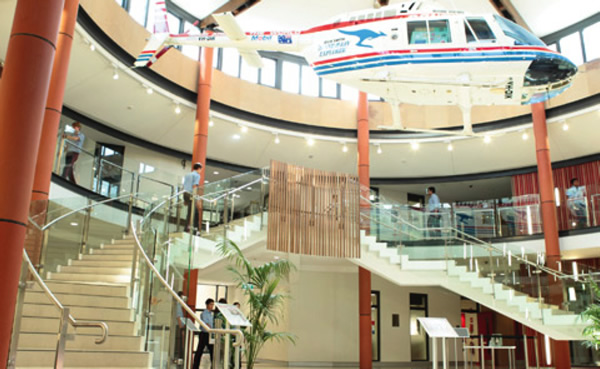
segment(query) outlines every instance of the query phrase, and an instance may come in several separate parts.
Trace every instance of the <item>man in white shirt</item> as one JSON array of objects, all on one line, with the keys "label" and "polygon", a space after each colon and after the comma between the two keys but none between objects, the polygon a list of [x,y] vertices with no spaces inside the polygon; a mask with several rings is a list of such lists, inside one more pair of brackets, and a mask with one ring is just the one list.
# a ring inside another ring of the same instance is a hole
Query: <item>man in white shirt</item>
[{"label": "man in white shirt", "polygon": [[585,226],[587,222],[587,216],[586,195],[584,186],[579,186],[579,182],[578,178],[572,178],[570,184],[571,182],[571,187],[566,190],[567,202],[567,206],[571,213],[573,217],[574,222],[574,226],[578,228]]},{"label": "man in white shirt", "polygon": [[[428,214],[427,224],[428,228],[439,228],[441,225],[441,216],[440,212],[441,204],[438,196],[436,193],[435,187],[431,186],[427,190],[429,197],[427,208]],[[429,235],[432,237],[439,237],[441,233],[439,230],[429,231]]]},{"label": "man in white shirt", "polygon": [[[194,206],[194,202],[192,201],[193,195],[200,185],[201,174],[203,167],[201,163],[195,163],[192,168],[191,172],[185,175],[183,182],[183,189],[187,192],[184,192],[184,202],[188,208],[186,223],[185,232],[188,232],[191,228],[197,230],[199,227],[199,217],[197,209],[198,208]],[[191,221],[192,208],[196,208],[194,215],[194,224],[192,228]]]}]

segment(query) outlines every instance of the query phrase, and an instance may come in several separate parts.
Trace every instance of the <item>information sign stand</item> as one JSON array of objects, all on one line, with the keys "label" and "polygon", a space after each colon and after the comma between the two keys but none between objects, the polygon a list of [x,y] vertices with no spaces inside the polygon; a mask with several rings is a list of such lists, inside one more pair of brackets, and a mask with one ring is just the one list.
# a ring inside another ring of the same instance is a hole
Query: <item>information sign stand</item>
[{"label": "information sign stand", "polygon": [[[215,306],[225,319],[227,330],[231,327],[237,328],[242,327],[250,327],[251,324],[240,310],[236,306],[227,304],[216,303]],[[229,355],[230,345],[229,334],[226,334],[224,342],[224,359],[223,368],[229,368],[230,353]],[[240,347],[236,346],[234,354],[234,368],[237,369],[240,367]]]},{"label": "information sign stand", "polygon": [[442,351],[443,369],[448,369],[447,364],[446,338],[459,338],[458,334],[446,318],[417,318],[417,319],[431,339],[432,341],[432,346],[433,356],[432,354],[433,369],[438,369],[437,346],[437,338],[442,338]]},{"label": "information sign stand", "polygon": [[[455,369],[458,369],[458,363],[457,344],[457,340],[458,338],[462,338],[463,348],[466,344],[466,338],[470,338],[470,333],[468,329],[469,328],[460,328],[456,327],[458,328],[454,328],[458,336],[454,341],[455,357]],[[463,359],[464,369],[467,369],[467,363],[466,350],[463,349]]]},{"label": "information sign stand", "polygon": [[184,323],[185,329],[184,354],[185,352],[184,359],[184,368],[186,369],[191,368],[191,364],[193,363],[193,359],[192,355],[193,351],[194,336],[195,332],[201,331],[195,326],[194,321],[188,318],[182,318],[182,322]]}]

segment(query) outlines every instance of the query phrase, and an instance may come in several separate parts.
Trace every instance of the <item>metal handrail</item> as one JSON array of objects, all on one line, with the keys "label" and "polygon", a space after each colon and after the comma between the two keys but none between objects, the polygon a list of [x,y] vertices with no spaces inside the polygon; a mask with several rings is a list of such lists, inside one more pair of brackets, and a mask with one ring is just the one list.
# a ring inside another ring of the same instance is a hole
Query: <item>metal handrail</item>
[{"label": "metal handrail", "polygon": [[132,221],[131,225],[133,232],[135,243],[145,262],[166,289],[173,299],[207,332],[212,333],[227,334],[231,334],[237,337],[232,346],[237,347],[241,345],[243,341],[243,334],[241,330],[227,329],[220,329],[212,328],[205,323],[176,293],[154,265],[149,257],[145,252],[137,234],[134,223]]},{"label": "metal handrail", "polygon": [[103,158],[100,158],[100,162],[103,163],[107,163],[111,165],[112,166],[116,167],[121,170],[121,171],[126,172],[135,176],[136,174],[134,171],[128,170],[121,166]]},{"label": "metal handrail", "polygon": [[[51,291],[40,276],[29,258],[26,250],[24,248],[23,253],[23,257],[27,264],[29,270],[46,295],[59,310],[63,313],[65,308]],[[95,344],[101,344],[105,342],[108,336],[109,328],[105,322],[99,321],[77,320],[69,313],[69,323],[74,327],[99,327],[102,331],[101,337],[95,340]]]},{"label": "metal handrail", "polygon": [[[472,240],[468,240],[456,238],[460,240],[469,242],[469,244],[481,247],[487,247],[488,251],[493,250],[500,252],[504,251],[496,247],[491,243],[486,242],[473,236],[452,227],[422,228],[416,226],[402,218],[390,212],[389,215],[404,224],[418,231],[436,230],[445,231],[456,232],[456,233],[467,237]],[[576,281],[581,282],[572,276],[542,265],[538,264],[516,255],[512,255],[516,260],[540,270],[558,279],[572,279]],[[361,200],[367,201],[369,204],[381,209],[380,205],[374,203],[370,200],[361,196]]]},{"label": "metal handrail", "polygon": [[[132,194],[123,195],[118,197],[106,199],[92,204],[87,205],[71,211],[53,220],[41,228],[37,227],[42,231],[44,231],[56,223],[65,218],[73,214],[81,211],[90,208],[113,201],[132,196]],[[31,222],[36,223],[30,219]]]},{"label": "metal handrail", "polygon": [[[188,193],[192,195],[196,201],[201,200],[209,202],[216,202],[221,199],[229,195],[237,192],[242,190],[247,187],[260,182],[264,179],[260,178],[253,181],[240,186],[233,189],[227,189],[216,192],[206,195],[198,195],[185,190],[182,190],[169,197],[165,198],[149,211],[145,218],[140,222],[144,223],[144,220],[155,212],[166,203],[179,196],[184,193]],[[219,197],[212,198],[207,197],[213,195],[217,193],[222,193]]]},{"label": "metal handrail", "polygon": [[95,157],[95,154],[92,153],[78,146],[74,143],[65,138],[64,140],[64,144],[74,146],[79,152],[83,152],[89,155],[90,156]]}]

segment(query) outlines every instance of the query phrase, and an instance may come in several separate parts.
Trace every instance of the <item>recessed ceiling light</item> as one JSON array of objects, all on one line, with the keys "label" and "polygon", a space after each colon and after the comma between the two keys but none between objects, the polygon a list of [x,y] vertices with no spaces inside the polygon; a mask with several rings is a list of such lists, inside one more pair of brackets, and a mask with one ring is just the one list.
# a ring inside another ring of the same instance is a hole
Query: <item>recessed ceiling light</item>
[{"label": "recessed ceiling light", "polygon": [[529,136],[527,132],[523,132],[522,135],[522,139],[525,140],[523,141],[528,140]]},{"label": "recessed ceiling light", "polygon": [[252,190],[252,187],[247,187],[247,190]]},{"label": "recessed ceiling light", "polygon": [[569,126],[565,121],[562,126],[563,131],[568,131],[569,127]]},{"label": "recessed ceiling light", "polygon": [[206,184],[210,182],[207,180],[204,181],[205,185]]},{"label": "recessed ceiling light", "polygon": [[243,126],[243,124],[240,128],[242,133],[244,133],[248,132],[248,128],[247,126]]},{"label": "recessed ceiling light", "polygon": [[210,126],[208,127],[213,127],[214,126],[214,122],[211,120],[210,120],[208,125]]},{"label": "recessed ceiling light", "polygon": [[174,110],[175,114],[179,115],[181,112],[181,108],[179,104],[177,104],[176,103],[175,108]]},{"label": "recessed ceiling light", "polygon": [[453,151],[453,147],[452,143],[448,143],[447,150],[449,151]]},{"label": "recessed ceiling light", "polygon": [[417,142],[412,142],[411,145],[412,150],[416,150],[415,151],[419,149],[419,143]]},{"label": "recessed ceiling light", "polygon": [[117,70],[115,69],[113,73],[113,80],[118,80],[119,78],[119,74]]},{"label": "recessed ceiling light", "polygon": [[307,138],[307,143],[309,146],[313,146],[315,144],[315,140],[312,138]]},{"label": "recessed ceiling light", "polygon": [[486,135],[485,137],[484,135],[484,140],[483,138],[484,143],[489,144],[491,141],[491,137]]},{"label": "recessed ceiling light", "polygon": [[382,150],[381,145],[378,145],[377,150],[377,154],[382,154]]},{"label": "recessed ceiling light", "polygon": [[278,135],[276,134],[274,139],[274,143],[277,144],[281,143],[280,142],[280,139]]},{"label": "recessed ceiling light", "polygon": [[238,134],[234,134],[232,138],[235,140],[238,140],[242,137]]},{"label": "recessed ceiling light", "polygon": [[219,175],[219,172],[218,171],[214,171],[213,174],[215,175]]},{"label": "recessed ceiling light", "polygon": [[348,146],[344,143],[342,147],[342,151],[345,153],[348,152]]},{"label": "recessed ceiling light", "polygon": [[149,87],[148,86],[146,90],[147,94],[151,95],[153,93],[153,89]]},{"label": "recessed ceiling light", "polygon": [[73,226],[78,226],[78,223],[76,222],[71,222],[70,225]]},{"label": "recessed ceiling light", "polygon": [[95,45],[90,43],[90,47],[89,47],[91,51],[95,51],[96,48]]}]

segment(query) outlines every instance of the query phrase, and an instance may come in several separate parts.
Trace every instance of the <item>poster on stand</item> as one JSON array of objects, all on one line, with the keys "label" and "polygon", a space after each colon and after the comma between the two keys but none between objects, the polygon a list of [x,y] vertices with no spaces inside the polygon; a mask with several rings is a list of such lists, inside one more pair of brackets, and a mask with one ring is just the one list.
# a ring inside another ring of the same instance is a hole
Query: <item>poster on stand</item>
[{"label": "poster on stand", "polygon": [[227,304],[216,303],[215,305],[219,312],[221,312],[224,317],[228,323],[232,326],[243,327],[248,327],[253,326],[247,319],[244,315],[236,306]]}]

